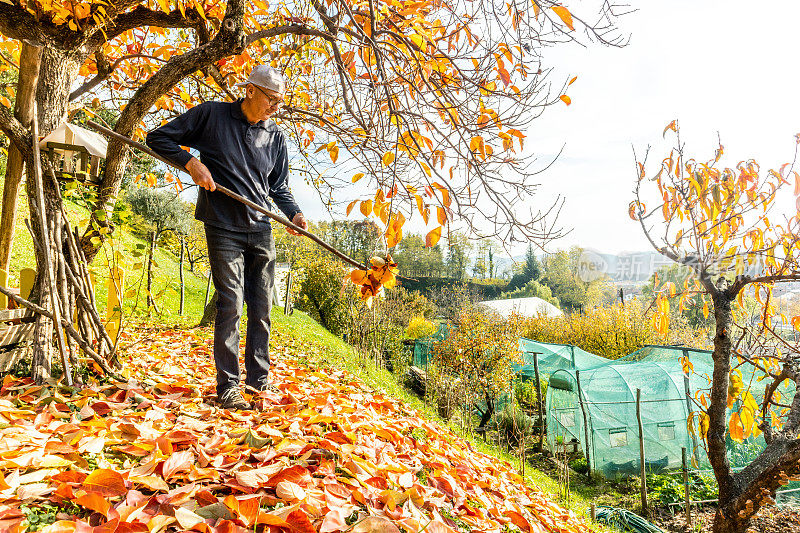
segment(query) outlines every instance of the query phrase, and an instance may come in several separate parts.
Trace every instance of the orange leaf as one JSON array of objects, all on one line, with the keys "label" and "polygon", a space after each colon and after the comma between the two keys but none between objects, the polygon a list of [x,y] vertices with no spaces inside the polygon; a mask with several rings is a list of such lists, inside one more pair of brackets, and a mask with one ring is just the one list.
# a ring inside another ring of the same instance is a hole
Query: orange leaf
[{"label": "orange leaf", "polygon": [[282,481],[291,481],[301,486],[306,485],[311,481],[311,476],[308,470],[304,467],[300,465],[296,465],[285,469],[270,478],[266,485],[268,487],[274,487]]},{"label": "orange leaf", "polygon": [[354,284],[359,285],[363,284],[366,280],[367,276],[367,271],[363,270],[353,270],[350,275],[350,279]]},{"label": "orange leaf", "polygon": [[568,86],[572,84],[577,80],[577,76],[574,77],[569,81]]},{"label": "orange leaf", "polygon": [[793,326],[795,330],[800,331],[800,315],[796,316],[791,319],[792,326]]},{"label": "orange leaf", "polygon": [[440,226],[435,228],[429,232],[426,236],[426,246],[431,247],[435,246],[439,240],[441,236],[442,231],[442,227]]},{"label": "orange leaf", "polygon": [[276,485],[276,494],[280,499],[291,502],[299,500],[301,501],[306,498],[306,493],[304,489],[297,484],[290,481],[282,481]]},{"label": "orange leaf", "polygon": [[447,215],[445,209],[441,207],[437,206],[437,218],[440,225],[445,225],[447,221]]},{"label": "orange leaf", "polygon": [[570,30],[574,30],[573,19],[571,14],[568,9],[562,6],[553,6],[552,9],[558,16],[570,29]]},{"label": "orange leaf", "polygon": [[346,216],[350,216],[349,215],[354,207],[358,202],[358,200],[356,199],[349,203],[346,210]]},{"label": "orange leaf", "polygon": [[100,513],[106,517],[111,506],[110,502],[106,500],[103,496],[95,492],[89,492],[74,500],[75,502],[83,507]]},{"label": "orange leaf", "polygon": [[569,96],[565,95],[561,95],[559,98],[567,105],[570,105],[571,103],[571,99]]},{"label": "orange leaf", "polygon": [[352,182],[355,183],[365,176],[365,174],[363,173],[356,173],[352,178]]},{"label": "orange leaf", "polygon": [[82,487],[86,492],[95,492],[103,496],[111,497],[124,495],[128,492],[125,487],[125,483],[123,477],[118,472],[107,469],[97,469],[90,473],[84,481]]},{"label": "orange leaf", "polygon": [[174,453],[163,463],[162,470],[163,479],[168,480],[173,477],[176,473],[188,470],[195,459],[193,452],[189,449]]},{"label": "orange leaf", "polygon": [[290,513],[286,518],[286,522],[290,525],[292,533],[317,533],[316,528],[315,529],[305,512],[300,509],[296,509]]},{"label": "orange leaf", "polygon": [[729,432],[731,439],[737,442],[742,442],[744,437],[744,429],[738,412],[734,412],[731,417],[729,423]]},{"label": "orange leaf", "polygon": [[336,163],[336,162],[338,158],[339,150],[338,146],[334,146],[328,149],[329,153],[332,163]]},{"label": "orange leaf", "polygon": [[666,126],[662,134],[663,138],[668,130],[677,131],[677,121],[673,120]]},{"label": "orange leaf", "polygon": [[373,204],[372,200],[364,200],[366,201],[362,201],[360,205],[360,209],[361,213],[365,216],[369,216],[373,209]]}]

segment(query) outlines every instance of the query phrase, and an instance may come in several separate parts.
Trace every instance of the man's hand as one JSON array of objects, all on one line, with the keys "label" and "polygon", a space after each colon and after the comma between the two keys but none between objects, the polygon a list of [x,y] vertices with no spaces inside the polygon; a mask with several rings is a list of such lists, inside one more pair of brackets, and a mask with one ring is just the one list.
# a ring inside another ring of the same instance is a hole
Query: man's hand
[{"label": "man's hand", "polygon": [[[304,217],[303,214],[298,212],[296,213],[291,221],[293,224],[303,229],[303,230],[307,230],[308,226],[307,222]],[[301,235],[300,233],[291,228],[287,227],[287,232],[293,235]]]},{"label": "man's hand", "polygon": [[208,168],[196,158],[192,156],[192,159],[188,161],[185,167],[190,174],[195,184],[209,191],[213,191],[217,188]]}]

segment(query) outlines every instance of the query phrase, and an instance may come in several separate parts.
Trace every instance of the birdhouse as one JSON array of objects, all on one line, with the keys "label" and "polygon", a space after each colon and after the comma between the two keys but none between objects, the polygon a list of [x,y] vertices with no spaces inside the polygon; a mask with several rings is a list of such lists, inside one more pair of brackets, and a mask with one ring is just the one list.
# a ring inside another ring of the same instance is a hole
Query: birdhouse
[{"label": "birdhouse", "polygon": [[106,158],[107,146],[107,140],[97,133],[69,123],[63,123],[40,141],[40,149],[51,161],[56,177],[61,180],[77,180],[93,185],[99,185],[101,181],[100,172],[101,159]]}]

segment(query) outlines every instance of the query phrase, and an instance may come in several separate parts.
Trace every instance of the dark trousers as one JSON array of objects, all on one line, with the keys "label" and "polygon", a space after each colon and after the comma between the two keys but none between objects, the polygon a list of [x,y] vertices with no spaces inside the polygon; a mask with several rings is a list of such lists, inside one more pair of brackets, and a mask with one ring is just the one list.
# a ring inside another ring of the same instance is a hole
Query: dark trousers
[{"label": "dark trousers", "polygon": [[268,347],[271,323],[270,316],[274,278],[276,254],[271,229],[258,232],[238,232],[205,225],[206,236],[213,283],[217,293],[216,314],[214,334],[214,356],[217,374],[217,393],[220,394],[229,388],[238,385],[240,380],[239,360],[240,320],[244,303],[247,304],[247,323],[245,355],[246,384],[258,389],[267,384],[270,363]]}]

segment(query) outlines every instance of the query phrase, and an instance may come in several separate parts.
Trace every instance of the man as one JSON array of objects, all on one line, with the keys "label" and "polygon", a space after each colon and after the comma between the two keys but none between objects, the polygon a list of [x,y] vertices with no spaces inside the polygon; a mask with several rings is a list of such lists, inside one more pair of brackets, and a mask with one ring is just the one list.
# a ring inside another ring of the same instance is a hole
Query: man
[{"label": "man", "polygon": [[[213,282],[218,296],[214,335],[214,357],[217,375],[216,394],[223,409],[250,409],[250,404],[241,396],[239,363],[239,326],[243,303],[247,304],[247,328],[245,353],[246,385],[256,390],[275,390],[268,382],[270,317],[276,255],[269,219],[255,210],[215,190],[216,182],[260,205],[270,205],[270,198],[290,221],[306,230],[307,224],[288,186],[288,160],[285,136],[269,118],[284,104],[285,80],[277,70],[266,65],[256,66],[246,81],[236,85],[246,88],[245,97],[235,102],[208,102],[197,106],[147,135],[147,143],[154,151],[186,168],[199,188],[195,217],[204,222]],[[183,145],[200,151],[200,161],[183,149]]]}]

